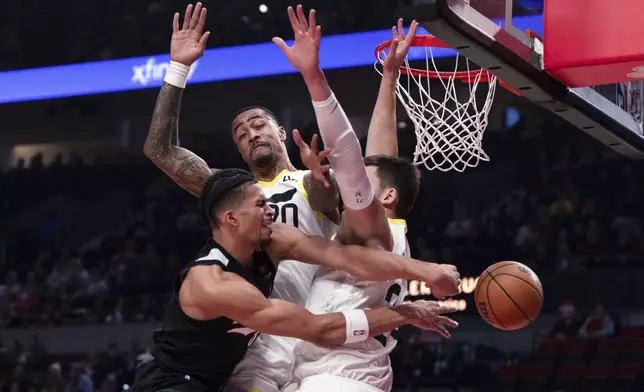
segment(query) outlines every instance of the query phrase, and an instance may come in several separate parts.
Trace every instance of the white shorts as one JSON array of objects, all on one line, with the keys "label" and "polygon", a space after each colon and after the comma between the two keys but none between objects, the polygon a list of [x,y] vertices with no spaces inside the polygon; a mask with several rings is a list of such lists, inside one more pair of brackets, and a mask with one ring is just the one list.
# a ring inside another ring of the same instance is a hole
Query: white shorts
[{"label": "white shorts", "polygon": [[365,383],[358,381],[338,376],[324,374],[308,377],[302,380],[298,392],[327,392],[331,391],[336,392],[383,392],[383,391]]},{"label": "white shorts", "polygon": [[297,343],[297,339],[261,334],[249,348],[243,360],[237,365],[226,386],[224,392],[279,392],[291,383],[294,360],[293,349]]},{"label": "white shorts", "polygon": [[375,339],[371,338],[364,341],[332,347],[332,348],[319,346],[309,342],[300,341],[295,349],[296,359],[296,365],[293,372],[296,380],[300,381],[301,386],[303,381],[321,375],[335,376],[344,380],[348,380],[369,386],[375,390],[390,391],[393,384],[393,374],[389,354],[396,345],[396,341],[390,336],[385,346]]}]

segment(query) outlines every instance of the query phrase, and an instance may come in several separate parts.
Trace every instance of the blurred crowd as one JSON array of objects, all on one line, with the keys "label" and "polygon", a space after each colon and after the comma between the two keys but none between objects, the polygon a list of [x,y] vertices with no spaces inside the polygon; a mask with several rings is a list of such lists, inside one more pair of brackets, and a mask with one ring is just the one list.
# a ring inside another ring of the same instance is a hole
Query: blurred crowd
[{"label": "blurred crowd", "polygon": [[[75,0],[57,3],[40,0],[22,0],[18,2],[0,2],[0,71],[5,70],[120,58],[164,53],[168,52],[173,12],[182,12],[189,2],[185,0],[158,0],[141,2],[118,0],[92,2]],[[285,0],[262,1],[258,0],[244,0],[224,2],[201,0],[209,9],[207,26],[212,32],[208,44],[209,48],[261,42],[269,42],[274,35],[288,37],[292,35],[285,11],[286,7],[299,3]],[[313,7],[317,9],[318,21],[323,27],[325,35],[391,27],[401,16],[408,22],[413,17],[411,0],[381,0],[370,2],[368,6],[358,1],[323,0],[306,0],[298,2],[308,8]],[[476,8],[488,15],[500,16],[504,6],[500,0],[471,0]],[[260,4],[266,5],[265,12],[260,11]],[[527,12],[519,7],[516,12]]]}]

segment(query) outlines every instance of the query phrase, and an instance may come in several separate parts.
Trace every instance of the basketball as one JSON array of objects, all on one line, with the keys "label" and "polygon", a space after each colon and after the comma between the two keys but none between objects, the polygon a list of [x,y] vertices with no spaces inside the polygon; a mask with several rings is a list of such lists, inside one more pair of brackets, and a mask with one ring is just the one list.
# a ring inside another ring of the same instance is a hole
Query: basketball
[{"label": "basketball", "polygon": [[490,324],[496,328],[503,330],[516,330],[531,324],[538,316],[542,308],[543,300],[543,290],[539,278],[531,269],[523,264],[512,261],[505,261],[494,264],[486,269],[479,278],[474,291],[476,307],[480,315]]}]

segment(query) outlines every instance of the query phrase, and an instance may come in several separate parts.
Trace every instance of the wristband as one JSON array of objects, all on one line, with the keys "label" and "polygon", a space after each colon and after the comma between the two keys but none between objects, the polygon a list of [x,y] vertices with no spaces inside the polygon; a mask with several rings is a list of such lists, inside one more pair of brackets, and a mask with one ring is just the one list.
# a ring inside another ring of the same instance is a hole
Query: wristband
[{"label": "wristband", "polygon": [[190,67],[180,63],[174,61],[170,61],[170,65],[167,69],[164,81],[165,82],[176,87],[185,88],[187,83],[188,76],[190,71]]},{"label": "wristband", "polygon": [[363,310],[355,309],[354,310],[344,311],[342,313],[345,319],[346,327],[346,337],[345,344],[359,342],[367,340],[369,337],[369,325],[366,314]]}]

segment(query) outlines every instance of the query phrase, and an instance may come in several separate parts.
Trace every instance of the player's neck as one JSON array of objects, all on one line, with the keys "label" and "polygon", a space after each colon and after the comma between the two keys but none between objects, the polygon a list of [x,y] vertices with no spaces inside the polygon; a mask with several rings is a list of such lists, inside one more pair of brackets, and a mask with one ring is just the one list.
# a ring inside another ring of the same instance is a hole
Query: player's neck
[{"label": "player's neck", "polygon": [[253,261],[252,256],[255,250],[252,244],[247,243],[233,233],[228,232],[224,230],[213,231],[213,239],[231,255],[236,261],[245,266],[251,266]]},{"label": "player's neck", "polygon": [[271,181],[276,178],[278,174],[285,170],[292,171],[296,171],[295,167],[294,167],[287,156],[283,157],[277,157],[275,161],[274,165],[266,168],[253,168],[253,172],[257,178],[261,181]]}]

